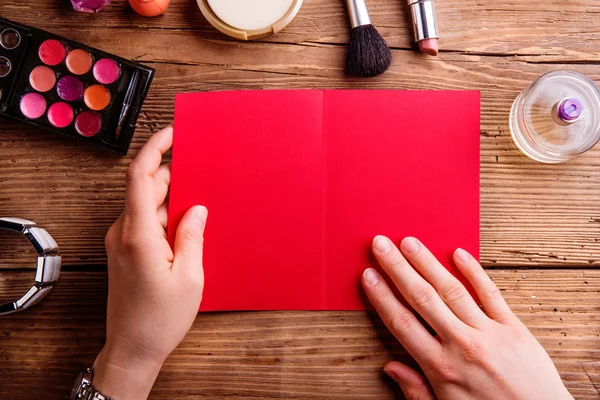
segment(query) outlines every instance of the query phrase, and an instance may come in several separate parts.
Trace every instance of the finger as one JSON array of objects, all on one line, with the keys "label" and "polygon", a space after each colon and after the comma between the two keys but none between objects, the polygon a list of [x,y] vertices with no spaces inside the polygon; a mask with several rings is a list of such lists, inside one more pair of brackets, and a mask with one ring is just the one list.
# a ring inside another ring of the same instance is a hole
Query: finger
[{"label": "finger", "polygon": [[203,251],[204,233],[207,217],[207,209],[202,206],[194,206],[186,212],[178,226],[176,233],[174,247],[174,259],[173,268],[182,270],[188,276],[203,286],[203,272],[202,261]]},{"label": "finger", "polygon": [[156,195],[156,203],[157,207],[163,204],[167,195],[168,195],[171,175],[171,163],[167,163],[160,166],[154,175],[154,184]]},{"label": "finger", "polygon": [[487,274],[476,259],[463,249],[457,249],[454,254],[454,260],[456,265],[459,270],[472,285],[483,306],[485,311],[489,317],[501,323],[513,322],[518,319],[514,314],[504,299],[500,291]]},{"label": "finger", "polygon": [[432,389],[423,375],[415,370],[404,364],[399,362],[394,361],[386,364],[383,371],[391,378],[398,383],[405,396],[407,399],[422,400],[436,400],[436,397],[433,392]]},{"label": "finger", "polygon": [[156,213],[156,197],[153,176],[157,171],[160,165],[163,154],[171,147],[173,135],[173,127],[167,127],[152,136],[140,151],[127,170],[126,177],[127,184],[126,193],[126,208],[128,216],[135,220],[141,219],[143,221],[150,220]]},{"label": "finger", "polygon": [[441,345],[425,328],[418,320],[412,312],[399,302],[383,278],[375,269],[369,268],[363,272],[362,281],[364,289],[370,301],[386,326],[408,352],[419,362],[423,362],[435,357],[442,352]]},{"label": "finger", "polygon": [[373,252],[378,261],[408,302],[427,322],[443,340],[454,336],[463,331],[466,325],[459,320],[442,300],[432,286],[410,265],[390,239],[384,236],[376,236],[373,241]]},{"label": "finger", "polygon": [[437,259],[417,238],[407,237],[402,242],[400,248],[403,254],[410,263],[435,289],[441,298],[448,306],[455,315],[468,325],[475,327],[481,327],[489,320],[479,307],[463,284],[446,269]]},{"label": "finger", "polygon": [[168,210],[169,204],[167,199],[158,209],[157,211],[158,219],[162,227],[162,228],[166,230],[168,226]]}]

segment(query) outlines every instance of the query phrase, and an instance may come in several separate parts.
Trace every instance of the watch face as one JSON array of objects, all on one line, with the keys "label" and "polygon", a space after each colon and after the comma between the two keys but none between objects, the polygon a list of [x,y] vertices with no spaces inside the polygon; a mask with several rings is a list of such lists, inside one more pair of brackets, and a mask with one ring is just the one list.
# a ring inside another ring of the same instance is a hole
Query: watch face
[{"label": "watch face", "polygon": [[80,398],[79,394],[82,386],[83,380],[84,372],[81,372],[76,380],[72,390],[70,400],[76,400]]}]

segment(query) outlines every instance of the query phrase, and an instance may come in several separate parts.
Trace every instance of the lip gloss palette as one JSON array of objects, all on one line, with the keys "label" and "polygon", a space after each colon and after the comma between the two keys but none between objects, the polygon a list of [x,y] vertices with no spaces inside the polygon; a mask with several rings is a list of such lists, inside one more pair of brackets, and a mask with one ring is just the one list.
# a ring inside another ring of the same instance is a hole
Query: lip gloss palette
[{"label": "lip gloss palette", "polygon": [[80,137],[126,155],[133,136],[137,119],[154,74],[154,69],[115,56],[39,29],[22,25],[0,18],[0,115],[19,120],[60,133]]}]

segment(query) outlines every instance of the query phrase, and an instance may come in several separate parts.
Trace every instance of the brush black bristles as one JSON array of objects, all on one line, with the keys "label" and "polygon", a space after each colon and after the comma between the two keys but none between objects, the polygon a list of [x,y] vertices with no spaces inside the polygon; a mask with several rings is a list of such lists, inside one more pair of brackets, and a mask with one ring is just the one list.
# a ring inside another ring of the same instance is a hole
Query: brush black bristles
[{"label": "brush black bristles", "polygon": [[347,55],[346,72],[351,75],[366,77],[373,77],[381,74],[387,70],[391,64],[392,60],[392,53],[389,46],[372,24],[358,26],[352,29]]}]

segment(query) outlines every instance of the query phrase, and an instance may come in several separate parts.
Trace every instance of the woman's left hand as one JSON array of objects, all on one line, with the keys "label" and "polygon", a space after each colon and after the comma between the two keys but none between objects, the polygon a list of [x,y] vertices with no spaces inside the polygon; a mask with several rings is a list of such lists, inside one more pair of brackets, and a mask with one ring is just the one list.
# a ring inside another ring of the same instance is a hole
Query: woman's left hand
[{"label": "woman's left hand", "polygon": [[127,170],[125,210],[106,235],[106,246],[108,258],[109,288],[107,318],[106,344],[96,360],[93,386],[105,395],[119,400],[146,399],[164,361],[186,335],[197,314],[202,296],[204,281],[202,261],[204,229],[208,212],[204,206],[194,206],[186,213],[178,227],[173,251],[166,239],[167,213],[167,197],[170,180],[170,165],[161,165],[162,155],[171,148],[173,137],[173,127],[167,127],[151,137]]}]

